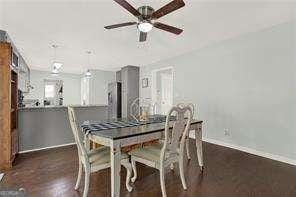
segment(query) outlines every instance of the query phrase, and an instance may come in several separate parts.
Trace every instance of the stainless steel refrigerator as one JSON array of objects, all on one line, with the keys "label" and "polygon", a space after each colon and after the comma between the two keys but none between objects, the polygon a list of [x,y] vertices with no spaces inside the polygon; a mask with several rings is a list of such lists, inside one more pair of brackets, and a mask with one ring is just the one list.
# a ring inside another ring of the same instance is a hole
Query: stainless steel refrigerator
[{"label": "stainless steel refrigerator", "polygon": [[121,83],[119,82],[115,82],[113,83],[109,83],[108,86],[108,117],[109,119],[114,118],[121,118],[122,114],[122,106]]}]

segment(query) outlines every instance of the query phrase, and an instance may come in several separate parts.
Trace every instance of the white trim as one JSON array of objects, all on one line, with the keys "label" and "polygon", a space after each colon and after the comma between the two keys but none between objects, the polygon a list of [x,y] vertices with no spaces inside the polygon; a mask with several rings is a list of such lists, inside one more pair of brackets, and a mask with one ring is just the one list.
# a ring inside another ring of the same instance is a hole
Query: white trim
[{"label": "white trim", "polygon": [[19,154],[25,153],[38,151],[42,150],[51,149],[55,148],[68,146],[76,144],[75,141],[74,143],[70,143],[58,145],[46,147],[34,149],[27,150],[21,151],[20,150]]},{"label": "white trim", "polygon": [[[291,159],[286,157],[281,156],[265,152],[256,150],[251,148],[235,145],[218,140],[213,139],[209,138],[203,138],[202,140],[206,142],[222,146],[238,150],[244,152],[259,156],[270,159],[293,165],[295,165],[296,167],[296,160]],[[192,131],[190,131],[189,136],[190,138],[195,139],[195,133]]]},{"label": "white trim", "polygon": [[153,104],[156,102],[156,73],[162,71],[167,70],[171,70],[172,72],[172,93],[171,97],[172,101],[171,99],[172,104],[174,104],[174,91],[175,75],[175,70],[173,66],[166,66],[168,67],[164,67],[152,70],[151,73],[151,100]]},{"label": "white trim", "polygon": [[152,72],[156,72],[160,71],[167,70],[171,69],[174,70],[174,67],[172,66],[166,66],[168,67],[164,67],[152,70]]}]

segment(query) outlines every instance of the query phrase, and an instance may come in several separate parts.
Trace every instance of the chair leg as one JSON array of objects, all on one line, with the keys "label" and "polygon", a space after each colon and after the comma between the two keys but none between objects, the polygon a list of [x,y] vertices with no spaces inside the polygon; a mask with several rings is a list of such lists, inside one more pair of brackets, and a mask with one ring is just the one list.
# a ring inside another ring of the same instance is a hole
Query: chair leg
[{"label": "chair leg", "polygon": [[186,139],[186,151],[188,160],[192,159],[191,158],[190,156],[189,145],[189,135]]},{"label": "chair leg", "polygon": [[186,190],[187,190],[186,182],[184,172],[184,166],[183,155],[185,154],[181,153],[179,157],[179,170],[180,176],[182,183],[183,189]]},{"label": "chair leg", "polygon": [[137,173],[136,164],[135,160],[131,159],[131,163],[133,171],[133,177],[131,179],[132,182],[135,182],[137,178]]},{"label": "chair leg", "polygon": [[164,173],[164,169],[163,165],[161,165],[159,171],[160,169],[160,181],[161,185],[162,197],[166,197],[167,195],[166,196],[165,182]]},{"label": "chair leg", "polygon": [[132,171],[132,167],[130,162],[126,161],[125,160],[122,164],[126,169],[127,170],[126,181],[126,187],[129,192],[131,192],[133,188],[130,186],[131,175]]},{"label": "chair leg", "polygon": [[90,167],[87,167],[86,165],[85,170],[85,182],[83,194],[83,197],[87,197],[88,195],[89,186],[90,178]]},{"label": "chair leg", "polygon": [[80,160],[79,163],[79,167],[77,179],[75,186],[75,190],[77,190],[79,187],[81,181],[82,171],[82,164]]}]

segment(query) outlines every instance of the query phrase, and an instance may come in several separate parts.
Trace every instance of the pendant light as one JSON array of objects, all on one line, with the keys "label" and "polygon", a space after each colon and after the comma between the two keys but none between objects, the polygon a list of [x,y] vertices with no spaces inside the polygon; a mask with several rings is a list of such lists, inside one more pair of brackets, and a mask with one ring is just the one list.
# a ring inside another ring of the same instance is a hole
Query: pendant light
[{"label": "pendant light", "polygon": [[53,57],[54,55],[53,59],[52,68],[51,75],[54,76],[58,76],[59,72],[59,68],[60,70],[63,64],[62,63],[57,61],[56,58],[56,51],[58,47],[58,45],[52,45],[53,50],[54,52]]},{"label": "pendant light", "polygon": [[91,78],[91,73],[89,69],[88,69],[85,74],[86,79],[87,78]]},{"label": "pendant light", "polygon": [[[90,66],[90,59],[91,51],[86,51],[87,56],[88,60],[88,62],[87,66]],[[89,78],[87,79],[91,78],[91,74],[92,75],[89,69],[87,69],[87,71],[85,73],[85,78]]]}]

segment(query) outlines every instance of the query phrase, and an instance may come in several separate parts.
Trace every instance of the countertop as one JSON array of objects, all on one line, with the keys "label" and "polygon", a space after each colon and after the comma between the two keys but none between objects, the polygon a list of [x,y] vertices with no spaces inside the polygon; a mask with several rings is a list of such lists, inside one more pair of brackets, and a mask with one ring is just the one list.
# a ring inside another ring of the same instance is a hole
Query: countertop
[{"label": "countertop", "polygon": [[63,109],[68,107],[69,106],[69,107],[78,108],[82,108],[97,107],[106,107],[109,105],[103,104],[96,104],[92,105],[70,105],[56,106],[44,106],[28,107],[22,107],[18,109],[21,110],[27,110],[42,109]]}]

